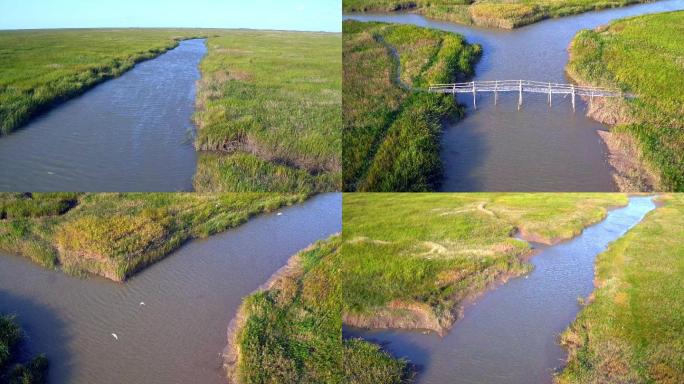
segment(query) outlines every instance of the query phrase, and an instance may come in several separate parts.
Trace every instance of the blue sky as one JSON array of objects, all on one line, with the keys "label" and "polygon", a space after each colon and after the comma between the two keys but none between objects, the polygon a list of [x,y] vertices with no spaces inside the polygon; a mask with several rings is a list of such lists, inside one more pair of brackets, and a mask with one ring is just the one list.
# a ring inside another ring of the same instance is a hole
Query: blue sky
[{"label": "blue sky", "polygon": [[53,28],[108,27],[200,27],[274,29],[339,32],[341,28],[341,0],[0,0],[0,29]]}]

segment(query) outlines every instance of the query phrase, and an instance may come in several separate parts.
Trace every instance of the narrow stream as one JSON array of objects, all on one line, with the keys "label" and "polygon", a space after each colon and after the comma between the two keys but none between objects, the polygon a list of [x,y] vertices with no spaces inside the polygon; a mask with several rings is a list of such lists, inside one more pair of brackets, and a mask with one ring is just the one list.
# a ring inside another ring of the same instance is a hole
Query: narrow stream
[{"label": "narrow stream", "polygon": [[[446,128],[442,140],[442,159],[444,167],[443,191],[616,191],[611,174],[613,170],[606,161],[607,149],[596,132],[608,128],[586,117],[586,104],[580,101],[577,111],[573,113],[570,98],[556,95],[553,100],[553,107],[549,108],[545,95],[523,94],[523,110],[517,111],[517,94],[500,94],[498,106],[494,106],[493,95],[478,94],[477,110],[473,109],[472,95],[459,96],[459,102],[467,106],[466,119]],[[570,83],[563,72],[568,60],[567,49],[574,35],[581,29],[591,29],[617,19],[635,15],[684,9],[684,0],[670,0],[582,14],[558,19],[547,20],[511,31],[468,26],[432,20],[412,13],[370,14],[349,14],[344,17],[364,21],[380,21],[415,25],[460,33],[470,42],[482,44],[484,53],[476,69],[475,80],[533,80],[547,82]]]},{"label": "narrow stream", "polygon": [[142,62],[121,76],[104,82],[80,96],[70,100],[33,119],[24,127],[0,140],[0,191],[182,191],[192,190],[192,180],[196,167],[196,152],[193,146],[194,126],[191,121],[195,106],[195,82],[200,79],[198,64],[207,51],[203,39],[181,41],[179,46],[154,59]]},{"label": "narrow stream", "polygon": [[[260,286],[294,254],[314,242],[341,231],[341,194],[326,194],[317,196],[302,204],[281,210],[282,215],[270,214],[257,217],[237,228],[204,240],[193,241],[123,284],[118,284],[98,278],[79,279],[41,268],[20,257],[0,254],[0,313],[14,312],[28,336],[27,346],[30,353],[45,352],[50,362],[50,383],[225,383],[220,354],[225,346],[227,326],[235,314],[242,298]],[[118,342],[110,334],[117,333]]]},{"label": "narrow stream", "polygon": [[605,250],[608,244],[622,236],[656,206],[650,197],[631,197],[629,206],[611,211],[604,221],[587,229],[573,240],[553,246],[544,247],[531,261],[535,268],[529,275],[514,279],[486,294],[465,309],[463,318],[457,321],[452,330],[444,338],[431,334],[401,331],[345,329],[345,337],[361,337],[384,345],[394,356],[405,357],[419,366],[418,383],[501,383],[512,384],[551,383],[553,374],[565,362],[565,352],[558,343],[559,334],[573,321],[580,309],[578,298],[587,296],[593,291],[594,263],[596,256]]}]

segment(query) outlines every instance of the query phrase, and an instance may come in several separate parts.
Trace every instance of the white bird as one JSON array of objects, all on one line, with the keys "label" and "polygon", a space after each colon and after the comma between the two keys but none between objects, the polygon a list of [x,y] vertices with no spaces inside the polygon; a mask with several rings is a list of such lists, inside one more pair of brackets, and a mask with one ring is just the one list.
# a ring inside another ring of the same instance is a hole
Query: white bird
[{"label": "white bird", "polygon": [[277,215],[277,216],[281,216],[282,214],[282,212],[278,212]]},{"label": "white bird", "polygon": [[117,340],[118,340],[118,336],[114,333],[110,334]]},{"label": "white bird", "polygon": [[145,303],[144,302],[140,302],[139,306],[140,305],[141,306],[145,306]]},{"label": "white bird", "polygon": [[55,173],[50,171],[46,172],[50,175],[54,175]]}]

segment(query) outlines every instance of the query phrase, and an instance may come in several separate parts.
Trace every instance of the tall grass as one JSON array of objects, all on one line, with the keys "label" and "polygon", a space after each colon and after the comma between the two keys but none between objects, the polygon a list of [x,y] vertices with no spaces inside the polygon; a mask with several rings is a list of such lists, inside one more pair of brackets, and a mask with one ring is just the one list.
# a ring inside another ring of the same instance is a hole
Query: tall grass
[{"label": "tall grass", "polygon": [[627,92],[635,94],[636,98],[622,102],[615,106],[625,112],[619,117],[616,131],[627,133],[635,139],[645,159],[659,172],[663,190],[684,191],[684,95],[684,65],[681,58],[684,54],[684,41],[680,38],[684,33],[684,11],[642,16],[616,21],[604,28],[593,31],[584,30],[578,33],[571,45],[571,59],[567,67],[570,76],[580,81],[594,84],[618,87]]},{"label": "tall grass", "polygon": [[331,191],[340,189],[341,115],[341,70],[340,35],[329,33],[261,31],[239,31],[235,30],[207,40],[208,53],[201,63],[202,79],[199,84],[195,120],[199,126],[195,145],[199,151],[214,151],[210,154],[202,153],[194,183],[197,191],[278,191],[286,189],[290,191]]},{"label": "tall grass", "polygon": [[[79,195],[77,203],[68,210],[52,211],[43,215],[8,217],[0,221],[0,249],[21,254],[47,267],[62,266],[65,271],[78,274],[93,273],[118,281],[123,280],[152,263],[161,259],[189,239],[200,238],[240,225],[253,215],[274,210],[281,206],[302,201],[307,196],[302,194],[276,194],[254,193],[229,194],[141,193],[121,194],[91,194]],[[31,204],[40,207],[51,201],[69,199],[74,197],[66,194],[38,194],[26,197],[2,193],[0,200],[11,211],[14,205],[22,207]]]},{"label": "tall grass", "polygon": [[25,124],[30,118],[54,105],[82,93],[100,82],[120,75],[134,66],[137,62],[152,58],[176,46],[179,40],[205,35],[212,32],[207,30],[177,29],[80,29],[76,30],[48,30],[0,31],[0,125],[0,136],[8,134]]},{"label": "tall grass", "polygon": [[20,362],[20,345],[24,337],[23,332],[13,316],[0,314],[0,382],[11,384],[43,384],[47,382],[47,378],[48,362],[46,357],[42,354],[32,358],[24,362]]},{"label": "tall grass", "polygon": [[664,206],[650,213],[644,220],[625,235],[609,246],[608,250],[598,256],[596,264],[596,288],[592,300],[581,312],[575,321],[562,335],[562,342],[569,350],[569,357],[567,366],[557,379],[561,383],[684,383],[684,267],[684,201],[684,195],[671,195],[664,198]]},{"label": "tall grass", "polygon": [[344,74],[343,131],[343,178],[345,191],[425,191],[435,189],[441,179],[441,163],[439,157],[439,141],[443,120],[459,118],[461,111],[450,96],[425,93],[424,89],[431,83],[447,82],[472,75],[474,64],[480,56],[480,46],[469,44],[459,35],[413,26],[345,21],[343,47]]},{"label": "tall grass", "polygon": [[428,17],[447,21],[493,27],[510,29],[534,23],[547,18],[556,18],[590,11],[624,6],[632,4],[647,2],[651,0],[605,0],[601,1],[587,0],[416,0],[412,1],[402,0],[343,0],[343,11],[348,12],[387,11],[396,11],[406,9],[412,9]]}]

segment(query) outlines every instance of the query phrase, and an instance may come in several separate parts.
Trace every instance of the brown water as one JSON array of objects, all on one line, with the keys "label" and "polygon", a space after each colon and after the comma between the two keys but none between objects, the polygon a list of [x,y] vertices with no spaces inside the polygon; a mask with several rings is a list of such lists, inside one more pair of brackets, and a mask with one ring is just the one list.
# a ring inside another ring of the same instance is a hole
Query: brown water
[{"label": "brown water", "polygon": [[[459,102],[467,107],[466,118],[452,126],[447,127],[442,138],[442,158],[444,169],[443,191],[612,191],[616,189],[611,174],[613,170],[606,161],[606,148],[596,132],[607,128],[585,117],[586,103],[579,102],[577,112],[573,113],[570,99],[557,96],[553,99],[553,107],[549,109],[545,95],[523,94],[523,110],[517,111],[517,94],[499,94],[499,103],[495,107],[492,95],[478,94],[477,110],[472,109],[472,95],[459,96]],[[482,44],[484,53],[476,69],[475,80],[532,80],[548,82],[569,83],[563,71],[568,59],[567,47],[578,30],[594,28],[615,19],[641,14],[684,9],[684,0],[666,1],[582,14],[565,18],[548,20],[511,31],[473,27],[431,20],[411,13],[373,14],[352,14],[344,17],[365,21],[383,21],[429,27],[463,34],[469,42]]]},{"label": "brown water", "polygon": [[581,235],[570,241],[553,246],[543,247],[539,254],[531,259],[534,269],[529,275],[514,279],[486,294],[466,308],[463,317],[444,338],[431,334],[402,331],[373,331],[345,328],[345,337],[361,337],[384,345],[394,356],[407,358],[420,369],[416,382],[424,384],[463,383],[513,384],[551,383],[554,372],[563,366],[566,354],[558,342],[559,334],[573,321],[580,309],[578,298],[587,296],[593,291],[594,263],[596,256],[605,250],[608,244],[622,236],[656,206],[649,197],[632,197],[627,207],[611,211],[604,221],[585,230]]},{"label": "brown water", "polygon": [[150,60],[140,63],[120,77],[108,81],[30,121],[25,127],[0,139],[0,191],[182,191],[192,190],[192,180],[196,167],[196,154],[192,141],[195,129],[190,119],[194,111],[195,83],[200,77],[198,65],[206,50],[203,39],[182,41],[178,47]]},{"label": "brown water", "polygon": [[[226,343],[226,330],[243,297],[263,283],[297,251],[316,241],[341,231],[341,194],[327,194],[315,197],[300,205],[284,209],[281,216],[274,214],[262,215],[235,229],[198,241],[192,241],[165,259],[153,265],[124,284],[118,284],[98,278],[79,279],[39,267],[20,257],[0,255],[0,312],[14,312],[28,336],[28,353],[45,352],[50,362],[50,383],[225,383],[220,355]],[[119,339],[115,340],[110,333],[116,333]]]}]

